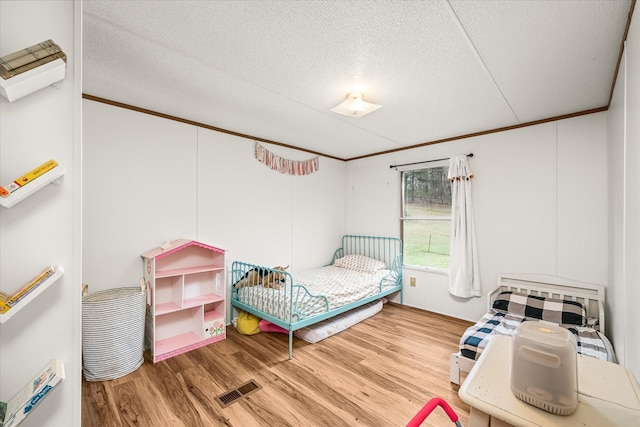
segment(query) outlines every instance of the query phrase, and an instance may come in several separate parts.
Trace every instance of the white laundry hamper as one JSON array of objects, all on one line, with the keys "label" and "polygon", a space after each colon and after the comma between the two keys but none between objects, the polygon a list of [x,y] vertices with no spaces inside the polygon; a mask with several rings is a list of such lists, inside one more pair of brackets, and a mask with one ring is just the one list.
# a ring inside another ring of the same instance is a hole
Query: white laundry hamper
[{"label": "white laundry hamper", "polygon": [[87,381],[97,381],[112,380],[126,375],[138,369],[143,363],[145,316],[146,305],[145,294],[145,289],[141,287],[125,287],[99,291],[83,296],[82,307],[82,321],[83,373]]}]

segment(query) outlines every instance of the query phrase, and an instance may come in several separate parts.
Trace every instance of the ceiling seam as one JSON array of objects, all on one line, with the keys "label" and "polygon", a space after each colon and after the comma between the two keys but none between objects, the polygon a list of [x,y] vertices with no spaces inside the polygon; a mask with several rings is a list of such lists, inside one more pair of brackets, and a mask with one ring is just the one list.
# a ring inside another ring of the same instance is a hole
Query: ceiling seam
[{"label": "ceiling seam", "polygon": [[480,63],[482,67],[497,91],[517,121],[520,124],[520,120],[507,99],[495,80],[492,74],[474,44],[450,3],[449,0],[446,0],[444,3],[449,12],[472,51]]}]

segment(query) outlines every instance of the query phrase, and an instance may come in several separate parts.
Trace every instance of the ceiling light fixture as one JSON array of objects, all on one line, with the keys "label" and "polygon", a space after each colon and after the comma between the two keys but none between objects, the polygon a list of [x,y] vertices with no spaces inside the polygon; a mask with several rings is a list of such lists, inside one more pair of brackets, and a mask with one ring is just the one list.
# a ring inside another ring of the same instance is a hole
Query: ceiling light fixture
[{"label": "ceiling light fixture", "polygon": [[363,101],[363,96],[361,92],[350,92],[347,96],[346,100],[331,110],[336,113],[356,118],[361,117],[374,111],[382,107],[383,106]]}]

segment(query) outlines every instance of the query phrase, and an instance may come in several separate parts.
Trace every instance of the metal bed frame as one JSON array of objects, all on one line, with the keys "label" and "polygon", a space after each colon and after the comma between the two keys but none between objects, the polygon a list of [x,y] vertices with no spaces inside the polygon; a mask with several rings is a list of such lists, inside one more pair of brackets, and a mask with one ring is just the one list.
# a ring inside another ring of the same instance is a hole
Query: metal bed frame
[{"label": "metal bed frame", "polygon": [[[289,337],[289,359],[293,358],[293,332],[301,328],[320,322],[394,293],[400,292],[400,302],[402,305],[402,242],[399,238],[375,236],[345,235],[342,239],[342,246],[334,252],[330,265],[337,259],[352,254],[364,255],[384,262],[390,272],[381,279],[377,293],[353,303],[330,310],[327,298],[321,295],[312,295],[305,286],[297,284],[290,273],[235,260],[232,264],[232,288],[229,313],[233,313],[233,306],[270,322],[287,330]],[[284,283],[276,289],[260,285],[250,287],[250,298],[259,304],[253,305],[240,301],[236,284],[253,269],[260,269],[265,274],[273,273],[280,275]],[[268,308],[264,303],[265,293],[270,293],[278,303]],[[286,301],[287,307],[283,306],[279,301]]]}]

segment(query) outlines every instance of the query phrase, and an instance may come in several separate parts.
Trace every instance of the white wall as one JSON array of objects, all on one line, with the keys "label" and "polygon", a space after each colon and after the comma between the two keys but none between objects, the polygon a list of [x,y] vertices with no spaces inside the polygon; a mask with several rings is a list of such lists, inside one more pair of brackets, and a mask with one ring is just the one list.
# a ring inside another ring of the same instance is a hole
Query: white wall
[{"label": "white wall", "polygon": [[[344,228],[344,199],[345,163],[321,157],[319,170],[313,174],[302,176],[292,176],[273,171],[256,160],[254,154],[254,142],[220,133],[199,129],[198,160],[198,234],[201,238],[216,242],[229,251],[229,259],[249,261],[272,266],[291,266],[291,271],[298,271],[328,263],[339,245]],[[304,160],[314,156],[307,153],[264,144],[267,149],[284,157],[295,160]]]},{"label": "white wall", "polygon": [[608,333],[615,347],[619,362],[632,371],[636,377],[640,380],[640,330],[632,325],[637,325],[637,308],[640,301],[640,264],[638,260],[640,256],[640,168],[640,99],[640,20],[635,12],[629,30],[623,60],[620,67],[609,112],[609,186],[609,260],[610,266],[608,296],[610,303],[607,313],[609,317]]},{"label": "white wall", "polygon": [[49,39],[60,45],[68,57],[66,77],[59,88],[48,87],[12,103],[0,98],[0,181],[4,185],[51,158],[57,160],[67,171],[58,186],[50,185],[9,209],[0,207],[0,290],[11,294],[50,264],[61,265],[65,272],[63,277],[0,327],[0,400],[7,401],[17,393],[53,358],[61,358],[66,368],[66,378],[21,425],[26,426],[80,426],[81,408],[81,220],[81,165],[80,161],[81,97],[81,39],[81,4],[70,1],[1,1],[0,6],[0,54],[5,55]]},{"label": "white wall", "polygon": [[[293,272],[329,262],[344,230],[345,194],[345,163],[321,157],[319,171],[307,176],[292,176],[273,171],[255,159],[253,141],[88,100],[83,100],[84,200],[83,281],[94,291],[124,286],[135,286],[142,274],[140,254],[167,241],[182,238],[194,239],[227,250],[228,271],[234,259],[264,265],[290,265]],[[266,148],[283,157],[301,161],[313,156],[307,153],[264,144]]]},{"label": "white wall", "polygon": [[[503,132],[348,162],[346,229],[351,232],[399,234],[400,174],[389,165],[443,158],[462,153],[475,153],[470,163],[475,175],[473,182],[473,195],[482,286],[484,294],[496,286],[496,274],[510,272],[550,274],[587,282],[607,285],[607,164],[606,159],[607,121],[605,112]],[[447,294],[447,275],[419,270],[404,269],[404,304],[474,321],[486,311],[486,298],[460,299]],[[412,276],[417,278],[417,287],[408,287],[408,281]]]},{"label": "white wall", "polygon": [[90,291],[137,285],[142,273],[142,263],[140,254],[167,241],[182,238],[195,239],[197,235],[196,212],[197,178],[196,129],[187,125],[90,101],[83,100],[83,282],[88,284]]}]

